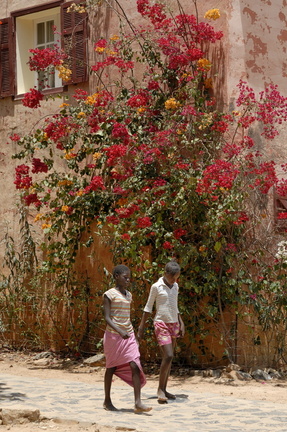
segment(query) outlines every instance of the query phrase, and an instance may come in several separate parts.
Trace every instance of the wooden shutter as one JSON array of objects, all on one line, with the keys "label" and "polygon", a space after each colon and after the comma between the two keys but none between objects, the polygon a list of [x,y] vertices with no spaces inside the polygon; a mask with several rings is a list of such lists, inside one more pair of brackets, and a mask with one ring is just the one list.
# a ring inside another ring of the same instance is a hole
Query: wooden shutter
[{"label": "wooden shutter", "polygon": [[15,60],[14,39],[14,35],[12,27],[12,18],[6,18],[0,20],[1,24],[0,25],[0,97],[6,97],[14,95],[15,91]]},{"label": "wooden shutter", "polygon": [[274,193],[274,211],[275,223],[277,230],[284,230],[284,232],[287,228],[287,197],[285,196],[279,196],[278,194]]},{"label": "wooden shutter", "polygon": [[88,77],[87,72],[87,13],[80,13],[76,11],[68,12],[68,9],[74,2],[63,3],[61,7],[61,21],[62,43],[63,48],[68,56],[64,63],[72,70],[72,75],[70,80],[67,84],[86,82]]}]

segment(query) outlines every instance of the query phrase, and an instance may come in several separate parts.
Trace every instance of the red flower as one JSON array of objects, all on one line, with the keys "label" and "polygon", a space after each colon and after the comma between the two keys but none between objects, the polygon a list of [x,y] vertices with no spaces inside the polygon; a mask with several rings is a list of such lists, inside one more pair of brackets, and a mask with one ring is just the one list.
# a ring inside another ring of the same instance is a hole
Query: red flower
[{"label": "red flower", "polygon": [[20,140],[21,137],[17,134],[16,133],[9,137],[11,140],[16,142]]},{"label": "red flower", "polygon": [[41,71],[45,70],[48,66],[60,66],[65,56],[63,52],[58,49],[54,48],[47,48],[41,49],[37,48],[28,50],[33,54],[33,57],[29,57],[28,63],[31,71]]},{"label": "red flower", "polygon": [[129,133],[125,125],[121,124],[122,123],[115,122],[113,126],[112,133],[112,137],[118,139],[122,140],[124,144],[128,144],[129,142],[130,136],[129,138]]},{"label": "red flower", "polygon": [[226,122],[222,121],[219,121],[215,122],[211,128],[211,130],[213,130],[217,132],[223,133],[227,131],[228,127],[228,124]]},{"label": "red flower", "polygon": [[181,229],[177,229],[175,230],[174,230],[173,234],[176,239],[180,239],[183,236],[187,234],[187,230]]},{"label": "red flower", "polygon": [[105,188],[103,180],[104,179],[100,176],[94,176],[91,181],[90,186],[89,184],[86,188],[85,186],[85,192],[89,193],[87,192],[95,191],[100,190],[98,189],[104,190]]},{"label": "red flower", "polygon": [[16,174],[17,175],[27,175],[29,171],[29,166],[23,164],[21,165],[20,165],[15,168]]},{"label": "red flower", "polygon": [[31,108],[36,108],[40,106],[40,101],[43,100],[43,94],[39,91],[35,89],[30,89],[30,92],[25,93],[24,97],[22,100],[23,107],[24,106]]},{"label": "red flower", "polygon": [[77,100],[85,100],[87,98],[88,94],[88,92],[84,90],[80,89],[76,89],[75,92],[76,93],[72,96]]},{"label": "red flower", "polygon": [[37,158],[33,158],[32,161],[32,165],[33,165],[32,169],[32,173],[37,173],[42,172],[47,173],[48,171],[48,167],[45,162],[41,162],[41,160]]},{"label": "red flower", "polygon": [[235,244],[233,243],[227,243],[225,249],[229,251],[236,252],[237,252],[237,248]]},{"label": "red flower", "polygon": [[236,225],[241,225],[247,221],[249,220],[249,218],[245,212],[241,212],[239,217],[236,221],[232,222]]},{"label": "red flower", "polygon": [[148,217],[141,217],[137,219],[137,227],[140,228],[146,228],[151,226],[152,224],[152,222],[150,218]]},{"label": "red flower", "polygon": [[31,187],[32,183],[32,179],[30,176],[26,176],[16,175],[16,180],[15,178],[14,184],[16,185],[16,189],[28,189]]},{"label": "red flower", "polygon": [[113,192],[113,193],[119,195],[124,195],[122,196],[128,195],[129,191],[127,190],[122,189],[122,187],[118,185],[116,185],[115,187],[114,185]]},{"label": "red flower", "polygon": [[102,48],[100,49],[106,48],[107,44],[107,40],[105,39],[101,39],[96,42],[94,47],[97,52],[97,48]]},{"label": "red flower", "polygon": [[38,198],[37,193],[33,193],[35,194],[31,194],[24,196],[25,204],[28,206],[33,203],[35,204],[35,207],[40,207],[41,205],[41,203],[39,199]]},{"label": "red flower", "polygon": [[107,163],[109,166],[113,165],[116,160],[117,162],[117,159],[125,155],[127,151],[127,147],[125,145],[121,144],[116,144],[112,146],[107,148],[104,148],[104,151],[107,153],[108,157]]},{"label": "red flower", "polygon": [[77,128],[78,128],[78,125],[73,124],[69,118],[67,117],[63,117],[55,115],[54,118],[55,120],[50,122],[45,128],[44,131],[47,135],[48,139],[49,138],[56,143],[57,143],[57,147],[61,150],[63,149],[63,146],[61,142],[59,142],[61,138],[63,138],[69,135],[72,127]]},{"label": "red flower", "polygon": [[173,249],[173,246],[170,242],[166,241],[165,241],[162,246],[163,246],[164,249],[168,250]]},{"label": "red flower", "polygon": [[131,216],[137,211],[139,210],[139,206],[134,204],[126,208],[123,207],[115,209],[115,211],[121,219],[122,218],[127,218]]},{"label": "red flower", "polygon": [[128,99],[127,104],[129,106],[134,108],[138,108],[143,106],[147,106],[149,102],[149,96],[145,92],[141,90],[138,94],[136,94]]},{"label": "red flower", "polygon": [[125,233],[121,235],[121,238],[124,240],[129,241],[131,238],[129,234],[127,233]]},{"label": "red flower", "polygon": [[158,82],[156,81],[150,81],[148,84],[148,90],[152,91],[153,90],[158,90],[160,87]]},{"label": "red flower", "polygon": [[29,171],[29,167],[27,165],[21,164],[23,165],[20,165],[15,168],[16,174],[16,178],[14,182],[14,185],[15,183],[17,189],[28,189],[31,187],[32,183],[32,178],[28,175]]},{"label": "red flower", "polygon": [[120,222],[119,218],[115,217],[117,216],[112,215],[111,216],[107,216],[106,218],[106,222],[109,223],[111,223],[115,225],[118,225]]},{"label": "red flower", "polygon": [[216,160],[213,164],[208,166],[203,173],[203,178],[199,181],[195,191],[199,194],[207,193],[211,193],[218,188],[225,188],[229,189],[232,187],[235,180],[239,172],[235,165],[230,162],[223,160]]}]

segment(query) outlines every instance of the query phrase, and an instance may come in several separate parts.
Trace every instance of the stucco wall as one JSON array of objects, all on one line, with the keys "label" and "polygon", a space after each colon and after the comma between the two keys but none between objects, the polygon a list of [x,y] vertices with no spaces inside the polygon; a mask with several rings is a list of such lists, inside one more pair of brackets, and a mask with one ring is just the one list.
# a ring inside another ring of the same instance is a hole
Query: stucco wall
[{"label": "stucco wall", "polygon": [[[225,37],[210,51],[210,58],[213,64],[213,72],[215,76],[215,92],[218,98],[220,106],[228,110],[235,108],[234,101],[238,93],[236,86],[240,79],[246,80],[257,92],[262,90],[264,85],[273,82],[279,86],[279,90],[287,96],[286,80],[287,72],[286,49],[287,36],[285,10],[287,4],[286,0],[259,0],[255,1],[231,0],[218,0],[215,7],[214,1],[208,0],[204,2],[199,1],[197,12],[191,0],[182,0],[182,5],[187,13],[198,13],[199,19],[203,19],[206,10],[216,7],[220,9],[221,19],[213,23],[217,30],[223,30]],[[14,187],[14,170],[19,161],[11,158],[12,154],[17,151],[15,144],[8,137],[14,133],[21,135],[29,133],[48,114],[53,114],[59,110],[59,106],[66,96],[74,91],[73,85],[60,98],[43,102],[40,108],[33,111],[22,106],[21,100],[14,100],[7,98],[0,100],[0,187],[1,195],[0,218],[0,266],[2,265],[5,244],[4,237],[6,230],[15,240],[19,239],[18,211],[17,210],[18,194]],[[117,32],[118,21],[116,12],[111,8],[103,5],[100,9],[96,10],[91,18],[90,37],[90,64],[93,64],[95,54],[93,48],[93,42],[100,37],[106,37]],[[106,266],[111,268],[112,262],[107,250],[102,246],[96,243],[88,260],[80,255],[79,266],[79,271],[88,272],[94,279],[98,278],[97,270],[100,260],[104,261]],[[268,157],[272,157],[279,164],[285,161],[287,147],[286,143],[287,133],[282,129],[282,134],[271,145],[267,145],[260,136],[260,130],[255,133],[258,141],[258,145]],[[4,18],[14,11],[23,8],[23,0],[0,0],[0,18]],[[121,0],[121,6],[131,21],[138,23],[139,16],[136,10],[136,0]],[[82,86],[93,94],[96,84],[95,79],[91,75],[89,83]],[[37,6],[40,0],[29,0],[25,2],[25,7]],[[173,0],[168,3],[171,8],[176,8],[177,1]],[[35,214],[30,209],[30,221]],[[41,231],[36,234],[41,237]]]}]

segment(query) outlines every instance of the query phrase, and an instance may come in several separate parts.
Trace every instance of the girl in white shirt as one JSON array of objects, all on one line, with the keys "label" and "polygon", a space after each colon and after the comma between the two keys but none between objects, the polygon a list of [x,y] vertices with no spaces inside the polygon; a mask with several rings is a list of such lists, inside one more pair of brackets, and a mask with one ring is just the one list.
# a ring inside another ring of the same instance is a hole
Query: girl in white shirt
[{"label": "girl in white shirt", "polygon": [[180,275],[180,267],[176,261],[171,261],[165,265],[164,276],[160,278],[156,283],[152,285],[139,328],[138,333],[138,338],[142,339],[146,321],[152,311],[155,302],[156,308],[156,313],[154,319],[155,334],[162,353],[162,360],[160,368],[159,383],[157,394],[159,403],[167,403],[168,399],[175,399],[175,396],[167,391],[167,384],[170,371],[177,337],[184,336],[184,324],[178,310],[178,286],[177,281]]}]

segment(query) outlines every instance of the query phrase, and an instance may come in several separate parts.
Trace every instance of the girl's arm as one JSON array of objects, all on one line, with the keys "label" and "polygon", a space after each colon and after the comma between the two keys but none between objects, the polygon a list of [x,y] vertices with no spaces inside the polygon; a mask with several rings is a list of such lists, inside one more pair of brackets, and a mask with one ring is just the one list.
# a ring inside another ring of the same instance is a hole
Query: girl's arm
[{"label": "girl's arm", "polygon": [[138,339],[142,339],[143,337],[145,324],[147,320],[150,315],[150,313],[148,312],[144,312],[139,326],[137,335]]},{"label": "girl's arm", "polygon": [[184,337],[185,331],[185,326],[180,314],[178,314],[178,319],[180,326],[180,332],[182,337]]},{"label": "girl's arm", "polygon": [[143,337],[145,324],[149,316],[152,312],[153,306],[156,298],[157,292],[156,287],[153,285],[152,284],[150,291],[148,299],[144,309],[143,315],[140,323],[137,335],[138,339],[144,338]]},{"label": "girl's arm", "polygon": [[104,294],[104,299],[103,303],[104,309],[104,316],[106,323],[118,333],[120,334],[120,336],[124,339],[128,339],[130,336],[126,331],[119,328],[112,320],[110,315],[111,309],[111,302],[109,298],[105,295]]}]

